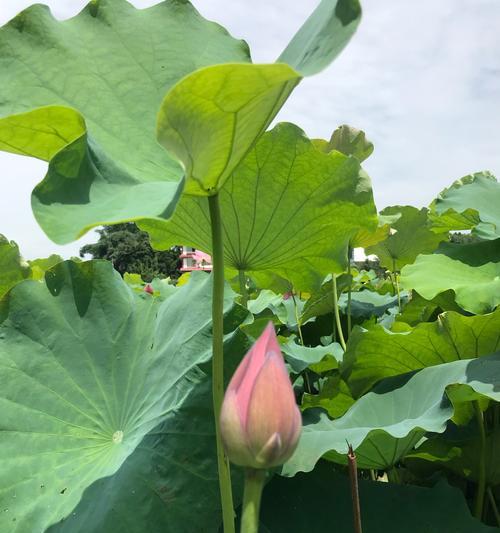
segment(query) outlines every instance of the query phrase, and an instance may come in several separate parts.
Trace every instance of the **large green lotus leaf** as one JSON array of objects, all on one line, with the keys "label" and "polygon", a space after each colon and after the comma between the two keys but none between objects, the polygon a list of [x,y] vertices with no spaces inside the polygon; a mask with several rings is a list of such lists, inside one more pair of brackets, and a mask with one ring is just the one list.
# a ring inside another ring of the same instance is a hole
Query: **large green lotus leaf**
[{"label": "large green lotus leaf", "polygon": [[338,364],[342,359],[344,353],[339,343],[334,343],[324,346],[321,345],[313,347],[303,346],[296,343],[294,339],[290,339],[289,341],[281,346],[283,352],[287,361],[290,365],[293,371],[299,373],[311,366],[313,370],[321,365],[330,370],[338,368]]},{"label": "large green lotus leaf", "polygon": [[[439,436],[427,440],[405,459],[410,465],[424,461],[435,465],[439,465],[465,478],[477,482],[479,478],[479,463],[478,459],[481,455],[482,446],[478,436],[464,441],[453,441]],[[486,480],[487,486],[494,486],[500,484],[500,431],[487,435],[485,443]]]},{"label": "large green lotus leaf", "polygon": [[[379,431],[375,431],[366,437],[362,444],[357,448],[356,453],[358,468],[380,470],[390,470],[416,446],[420,440],[421,441],[425,434],[425,430],[415,429],[405,436],[397,438],[385,432]],[[323,458],[332,462],[343,465],[348,465],[347,455],[332,450],[324,455]]]},{"label": "large green lotus leaf", "polygon": [[33,190],[32,205],[38,222],[51,239],[62,244],[76,239],[93,226],[148,217],[169,217],[174,208],[180,189],[183,172],[178,163],[157,142],[155,134],[156,115],[164,95],[177,81],[198,68],[217,63],[250,61],[246,43],[234,39],[219,25],[204,20],[187,1],[168,0],[140,11],[124,0],[100,0],[91,2],[77,17],[64,21],[57,21],[46,6],[35,5],[22,12],[0,30],[0,149],[50,161],[47,177]]},{"label": "large green lotus leaf", "polygon": [[24,265],[16,243],[7,239],[2,235],[0,233],[0,300],[4,294],[15,285],[30,276],[30,269],[28,265]]},{"label": "large green lotus leaf", "polygon": [[404,322],[411,326],[416,326],[421,322],[434,322],[440,313],[447,311],[454,311],[460,314],[466,314],[455,302],[455,296],[453,291],[447,291],[437,296],[431,300],[427,300],[420,295],[416,291],[411,291],[408,302],[404,305],[403,310],[396,318],[396,322]]},{"label": "large green lotus leaf", "polygon": [[369,254],[378,255],[381,265],[393,271],[400,270],[404,265],[413,263],[419,254],[433,252],[441,241],[447,238],[447,235],[437,234],[431,231],[428,219],[428,210],[424,208],[420,209],[410,206],[390,206],[381,211],[381,216],[389,216],[401,213],[400,217],[392,223],[391,227],[395,232],[388,235],[386,239],[374,245],[368,246],[365,251]]},{"label": "large green lotus leaf", "polygon": [[[379,317],[383,315],[390,308],[398,305],[398,298],[388,293],[380,294],[374,291],[366,290],[361,291],[353,291],[351,294],[351,313],[354,318],[368,318],[372,316]],[[339,297],[339,308],[346,314],[347,310],[348,295],[344,293]],[[401,297],[406,297],[406,294],[402,294]]]},{"label": "large green lotus leaf", "polygon": [[313,141],[317,147],[323,151],[328,152],[335,150],[339,151],[345,155],[352,155],[362,162],[366,159],[373,153],[374,147],[373,143],[367,139],[364,131],[355,128],[347,125],[340,125],[333,133],[329,141],[321,139],[314,139]]},{"label": "large green lotus leaf", "polygon": [[[339,151],[345,155],[352,155],[362,162],[366,159],[373,153],[374,147],[373,143],[367,139],[364,131],[355,128],[347,125],[340,125],[333,133],[329,141],[321,139],[313,139],[313,142],[317,148],[325,152],[329,152],[333,150]],[[356,234],[351,238],[350,247],[367,247],[375,244],[385,239],[390,231],[390,226],[386,218],[397,219],[399,215],[394,217],[379,217],[379,224],[375,230],[371,227],[360,228]]]},{"label": "large green lotus leaf", "polygon": [[[41,531],[66,517],[78,503],[85,489],[101,478],[115,474],[148,433],[164,421],[168,414],[177,410],[199,380],[195,366],[209,359],[211,354],[211,276],[197,275],[164,302],[147,294],[137,295],[126,285],[110,263],[97,261],[83,263],[63,262],[46,273],[46,284],[35,281],[25,281],[12,289],[2,303],[0,331],[0,461],[0,497],[1,507],[0,530],[18,533]],[[226,293],[225,310],[232,306],[233,293]],[[178,490],[174,480],[171,490]]]},{"label": "large green lotus leaf", "polygon": [[301,78],[295,71],[285,64],[256,65],[252,64],[229,64],[213,66],[201,69],[184,78],[170,90],[161,104],[157,124],[158,141],[183,164],[186,178],[185,194],[207,196],[219,191],[260,135],[264,132]]},{"label": "large green lotus leaf", "polygon": [[180,161],[186,172],[185,192],[192,195],[205,196],[212,195],[219,191],[237,166],[272,121],[292,91],[304,76],[317,73],[331,63],[347,44],[358,26],[361,16],[361,8],[358,0],[323,0],[298,32],[275,64],[260,65],[246,64],[217,65],[201,69],[184,78],[172,88],[163,101],[158,115],[157,132],[159,142]]},{"label": "large green lotus leaf", "polygon": [[[338,152],[324,153],[318,150],[297,126],[283,122],[265,133],[221,189],[220,196],[225,246],[225,260],[233,275],[237,269],[247,272],[264,288],[269,281],[267,273],[276,274],[290,281],[296,290],[307,290],[313,287],[319,287],[326,274],[333,271],[342,272],[346,264],[349,240],[360,227],[377,227],[377,217],[369,178],[360,167],[359,162]],[[172,219],[168,221],[155,220],[140,224],[141,228],[149,232],[155,249],[165,249],[176,243],[181,242],[210,253],[211,245],[208,205],[206,198],[184,195],[179,203]]]},{"label": "large green lotus leaf", "polygon": [[[498,533],[498,529],[485,525],[472,517],[462,493],[457,489],[451,487],[442,481],[432,488],[359,480],[361,511],[363,530],[372,533],[485,533]],[[292,480],[277,476],[264,488],[261,512],[261,531],[267,533],[302,533],[306,532],[315,533],[333,532],[346,533],[353,531],[352,503],[349,479],[335,471],[328,463],[321,462],[312,473],[296,475]]]},{"label": "large green lotus leaf", "polygon": [[436,296],[448,290],[453,290],[455,294],[455,301],[460,307],[469,312],[477,314],[491,312],[500,302],[500,262],[488,263],[478,266],[473,266],[451,258],[443,254],[433,254],[429,255],[420,255],[412,265],[406,265],[401,274],[401,286],[408,289],[414,289],[426,299],[431,300]]},{"label": "large green lotus leaf", "polygon": [[[179,409],[167,415],[166,420],[150,432],[141,442],[115,475],[99,480],[86,490],[80,503],[64,522],[52,527],[49,533],[106,533],[116,531],[124,531],[131,533],[155,532],[190,533],[197,531],[217,532],[221,519],[221,515],[215,444],[215,432],[212,403],[210,363],[208,368],[193,377],[195,386]],[[226,377],[230,378],[236,364],[250,347],[248,338],[238,330],[226,337],[224,348]],[[234,486],[233,493],[236,504],[240,499],[243,490],[240,475],[235,475],[233,480]],[[233,474],[239,474],[238,469],[233,469]]]},{"label": "large green lotus leaf", "polygon": [[437,232],[447,232],[451,230],[457,230],[472,229],[475,234],[484,239],[496,239],[500,237],[500,211],[497,207],[500,203],[500,185],[494,176],[487,170],[466,176],[455,182],[448,188],[443,190],[430,206],[430,214],[433,230]]},{"label": "large green lotus leaf", "polygon": [[304,76],[314,75],[329,65],[342,51],[348,43],[358,26],[361,19],[361,8],[359,0],[322,0],[314,11],[290,42],[278,59],[279,62],[287,63]]},{"label": "large green lotus leaf", "polygon": [[500,263],[500,239],[496,239],[464,244],[458,244],[450,242],[442,242],[439,246],[435,253],[442,254],[450,258],[474,267],[483,265],[487,263]]},{"label": "large green lotus leaf", "polygon": [[404,323],[395,322],[392,332],[377,324],[368,329],[357,327],[352,331],[344,358],[343,373],[356,398],[370,389],[373,385],[382,379],[427,367],[444,363],[488,355],[500,348],[500,309],[492,313],[481,316],[464,316],[454,312],[442,313],[435,322],[422,323],[413,328]]},{"label": "large green lotus leaf", "polygon": [[[500,400],[500,352],[480,359],[462,360],[422,369],[408,379],[404,385],[386,392],[371,392],[360,398],[341,418],[331,421],[324,412],[309,410],[304,413],[304,425],[298,446],[292,457],[283,467],[284,475],[293,475],[300,471],[310,471],[321,457],[328,452],[334,451],[345,456],[348,449],[348,441],[364,457],[374,457],[374,452],[367,449],[372,446],[368,439],[375,443],[379,435],[386,440],[386,435],[399,439],[410,439],[426,432],[442,433],[445,429],[447,421],[453,417],[454,408],[444,393],[449,385],[464,385],[474,393],[498,401]],[[399,458],[393,457],[393,462]]]}]

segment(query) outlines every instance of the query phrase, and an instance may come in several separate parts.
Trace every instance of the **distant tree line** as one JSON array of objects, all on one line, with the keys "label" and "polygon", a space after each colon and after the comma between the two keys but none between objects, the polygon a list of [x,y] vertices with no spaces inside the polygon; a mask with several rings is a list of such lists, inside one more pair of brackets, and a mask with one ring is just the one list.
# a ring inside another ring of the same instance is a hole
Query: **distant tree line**
[{"label": "distant tree line", "polygon": [[140,274],[145,282],[149,282],[154,278],[162,278],[169,277],[175,279],[179,277],[181,264],[179,257],[181,250],[178,246],[166,251],[155,251],[151,246],[148,234],[140,229],[133,223],[124,223],[113,225],[107,225],[97,231],[99,238],[96,243],[84,245],[80,250],[80,258],[88,254],[94,259],[105,259],[111,261],[115,269],[123,276],[126,272]]}]

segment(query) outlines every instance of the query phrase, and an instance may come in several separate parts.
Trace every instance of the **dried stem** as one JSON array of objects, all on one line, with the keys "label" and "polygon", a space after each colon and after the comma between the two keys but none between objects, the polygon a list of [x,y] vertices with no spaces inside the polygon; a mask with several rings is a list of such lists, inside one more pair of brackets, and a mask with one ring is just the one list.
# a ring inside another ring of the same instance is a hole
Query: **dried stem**
[{"label": "dried stem", "polygon": [[351,494],[353,507],[354,529],[354,533],[362,533],[361,513],[360,508],[359,492],[357,470],[357,465],[356,456],[351,445],[349,443],[348,454],[348,465],[351,489]]}]

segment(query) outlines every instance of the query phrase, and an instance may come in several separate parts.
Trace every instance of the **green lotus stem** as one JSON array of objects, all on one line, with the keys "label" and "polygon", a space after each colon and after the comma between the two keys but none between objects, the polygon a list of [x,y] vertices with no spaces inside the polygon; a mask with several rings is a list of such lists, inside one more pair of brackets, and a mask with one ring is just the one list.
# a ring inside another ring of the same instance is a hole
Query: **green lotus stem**
[{"label": "green lotus stem", "polygon": [[300,318],[298,312],[298,308],[294,293],[292,288],[291,294],[294,305],[295,318],[296,318],[297,325],[300,341],[302,346],[304,346],[304,342],[300,323]]},{"label": "green lotus stem", "polygon": [[395,281],[395,285],[397,294],[398,306],[399,314],[402,310],[401,305],[401,300],[399,283],[398,276],[396,269],[396,261],[397,260],[393,259],[393,269],[392,271],[393,277]]},{"label": "green lotus stem", "polygon": [[[304,346],[304,341],[300,323],[300,318],[298,312],[298,308],[294,293],[293,294],[293,288],[291,292],[294,305],[295,316],[297,324],[298,331],[301,345]],[[308,373],[306,368],[302,373],[304,381],[304,388],[307,393],[312,394],[312,388],[310,382]]]},{"label": "green lotus stem", "polygon": [[241,296],[241,305],[245,307],[246,308],[247,307],[248,299],[248,292],[246,286],[246,279],[245,272],[242,270],[238,270],[239,288]]},{"label": "green lotus stem", "polygon": [[493,494],[490,487],[488,487],[487,490],[487,494],[497,522],[497,523],[500,528],[500,513]]},{"label": "green lotus stem", "polygon": [[352,288],[351,265],[351,252],[352,248],[348,246],[348,267],[347,271],[349,278],[348,292],[347,299],[347,333],[349,337],[352,328],[351,309]]},{"label": "green lotus stem", "polygon": [[234,509],[229,462],[225,454],[221,438],[219,417],[224,394],[224,368],[223,339],[224,275],[224,251],[221,215],[218,195],[208,196],[212,238],[212,277],[213,281],[212,304],[212,325],[213,329],[212,360],[212,388],[216,435],[219,483],[223,520],[224,533],[235,533],[234,518]]},{"label": "green lotus stem", "polygon": [[474,516],[480,520],[482,519],[486,487],[486,435],[483,414],[481,410],[479,402],[477,400],[473,402],[476,416],[479,433],[480,443],[480,448],[478,460],[478,483],[474,506]]},{"label": "green lotus stem", "polygon": [[241,528],[241,533],[258,533],[259,525],[260,503],[266,475],[266,470],[248,469],[247,468],[245,476],[244,496],[242,509]]},{"label": "green lotus stem", "polygon": [[344,337],[340,320],[340,317],[337,296],[337,288],[336,277],[334,273],[332,273],[332,290],[334,313],[336,326],[340,343],[344,351],[346,350],[346,343]]}]

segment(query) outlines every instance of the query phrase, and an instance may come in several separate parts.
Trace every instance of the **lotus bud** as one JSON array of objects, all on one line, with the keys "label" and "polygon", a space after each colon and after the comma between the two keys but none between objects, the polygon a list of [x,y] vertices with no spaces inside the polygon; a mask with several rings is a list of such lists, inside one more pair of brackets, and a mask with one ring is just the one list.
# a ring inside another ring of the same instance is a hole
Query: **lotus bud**
[{"label": "lotus bud", "polygon": [[143,290],[147,293],[149,294],[153,294],[155,292],[150,284],[146,284]]},{"label": "lotus bud", "polygon": [[265,469],[280,465],[287,461],[295,450],[301,430],[301,417],[273,325],[269,323],[265,330],[242,360],[228,386],[221,409],[220,424],[221,435],[227,455],[232,462],[238,465],[258,469]]}]

